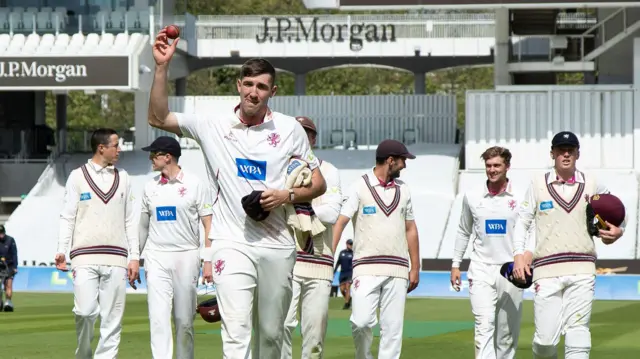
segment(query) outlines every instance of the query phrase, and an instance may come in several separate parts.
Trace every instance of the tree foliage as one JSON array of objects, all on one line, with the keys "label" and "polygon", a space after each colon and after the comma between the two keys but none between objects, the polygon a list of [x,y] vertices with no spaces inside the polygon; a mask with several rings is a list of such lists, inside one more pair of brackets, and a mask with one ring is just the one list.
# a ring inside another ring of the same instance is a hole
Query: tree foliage
[{"label": "tree foliage", "polygon": [[[414,74],[401,70],[394,70],[369,67],[350,67],[315,71],[306,75],[306,95],[359,95],[410,94],[414,93]],[[120,129],[126,129],[134,125],[134,105],[133,94],[115,91],[105,91],[90,95],[83,92],[70,92],[68,108],[68,124],[71,129],[91,129],[101,126],[108,126]],[[307,10],[303,5],[301,0],[191,0],[177,2],[176,13],[181,14],[186,11],[195,15],[259,15],[330,14],[338,11],[320,10]],[[458,110],[458,126],[463,128],[465,108],[465,91],[475,89],[489,89],[493,87],[493,66],[465,67],[445,69],[426,74],[427,94],[443,93],[456,95]],[[200,95],[237,96],[236,83],[239,73],[239,68],[226,67],[203,69],[189,75],[187,81],[187,95]],[[290,73],[280,72],[277,80],[278,96],[294,95],[295,79]],[[47,122],[51,127],[55,127],[55,95],[47,94]],[[565,84],[575,84],[582,83],[582,74],[560,74],[559,82]]]}]

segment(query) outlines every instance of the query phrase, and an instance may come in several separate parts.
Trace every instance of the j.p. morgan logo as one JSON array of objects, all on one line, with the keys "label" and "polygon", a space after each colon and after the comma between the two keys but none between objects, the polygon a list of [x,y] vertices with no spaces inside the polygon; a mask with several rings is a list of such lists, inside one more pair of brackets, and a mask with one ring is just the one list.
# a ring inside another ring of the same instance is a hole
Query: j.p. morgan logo
[{"label": "j.p. morgan logo", "polygon": [[391,24],[371,24],[353,22],[349,24],[339,23],[320,23],[318,17],[311,18],[313,19],[298,17],[289,18],[285,17],[264,17],[262,34],[256,34],[256,41],[259,43],[272,42],[300,42],[304,41],[329,43],[334,41],[339,42],[349,41],[349,46],[352,51],[359,51],[363,46],[364,42],[396,42],[395,26]]},{"label": "j.p. morgan logo", "polygon": [[129,87],[129,58],[125,56],[105,57],[80,57],[36,57],[14,58],[0,58],[0,88],[4,89],[11,88],[36,88],[41,89],[56,88],[60,89],[67,88],[92,88],[99,87],[108,88]]},{"label": "j.p. morgan logo", "polygon": [[53,78],[56,82],[61,83],[65,82],[68,78],[79,77],[87,78],[87,67],[84,65],[74,65],[70,64],[64,65],[59,65],[43,64],[33,60],[31,61],[18,61],[0,62],[0,77],[10,77],[8,78],[18,77]]}]

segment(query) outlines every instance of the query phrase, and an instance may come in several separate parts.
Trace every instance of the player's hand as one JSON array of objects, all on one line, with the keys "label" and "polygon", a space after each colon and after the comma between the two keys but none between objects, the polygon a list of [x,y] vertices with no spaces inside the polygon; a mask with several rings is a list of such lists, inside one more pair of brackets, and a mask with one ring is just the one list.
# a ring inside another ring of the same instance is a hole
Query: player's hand
[{"label": "player's hand", "polygon": [[262,192],[260,203],[262,207],[265,211],[270,211],[288,202],[289,194],[288,190],[278,190],[270,189]]},{"label": "player's hand", "polygon": [[15,275],[16,274],[18,273],[18,269],[17,268],[13,270]]},{"label": "player's hand", "polygon": [[139,274],[139,261],[137,260],[132,260],[129,262],[128,269],[128,275],[129,283],[133,289],[137,289],[135,282],[141,283],[141,280]]},{"label": "player's hand", "polygon": [[419,283],[419,272],[418,270],[414,270],[412,269],[409,273],[409,287],[408,285],[407,293],[409,293],[415,289],[416,289]]},{"label": "player's hand", "polygon": [[56,269],[60,270],[65,272],[68,271],[65,255],[60,253],[57,253],[55,257],[55,261]]},{"label": "player's hand", "polygon": [[533,258],[533,253],[529,251],[525,251],[523,255],[523,256],[525,267],[530,269],[532,264]]},{"label": "player's hand", "polygon": [[614,226],[608,222],[605,222],[608,227],[608,229],[600,229],[599,231],[601,240],[602,240],[604,244],[608,245],[613,243],[623,235],[623,231],[618,227]]},{"label": "player's hand", "polygon": [[204,284],[206,284],[213,283],[212,264],[213,263],[209,261],[205,261],[203,267],[203,278]]},{"label": "player's hand", "polygon": [[527,266],[525,260],[524,255],[516,255],[514,259],[514,278],[522,282],[526,282],[526,275],[531,275],[529,266]]},{"label": "player's hand", "polygon": [[170,45],[166,32],[168,27],[165,27],[159,31],[157,35],[154,43],[152,49],[153,56],[157,66],[162,66],[167,65],[170,61],[176,50],[176,48],[179,38],[176,38]]},{"label": "player's hand", "polygon": [[455,291],[459,292],[461,288],[461,273],[459,268],[452,268],[451,271],[451,284]]}]

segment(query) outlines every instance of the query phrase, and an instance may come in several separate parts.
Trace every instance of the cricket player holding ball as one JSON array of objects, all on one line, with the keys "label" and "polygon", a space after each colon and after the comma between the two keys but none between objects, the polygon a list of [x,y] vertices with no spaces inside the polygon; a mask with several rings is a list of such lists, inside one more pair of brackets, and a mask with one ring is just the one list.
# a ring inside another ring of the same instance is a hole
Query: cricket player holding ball
[{"label": "cricket player holding ball", "polygon": [[[275,68],[265,59],[250,59],[242,67],[236,83],[240,103],[234,107],[222,107],[199,113],[176,113],[170,111],[168,101],[168,69],[179,39],[169,43],[165,28],[158,33],[152,49],[156,64],[150,97],[148,122],[153,127],[195,140],[201,147],[210,182],[210,189],[215,193],[210,238],[213,244],[203,254],[205,272],[212,270],[221,318],[221,333],[224,359],[244,359],[249,357],[271,359],[281,359],[285,321],[292,298],[292,284],[296,253],[296,243],[287,220],[285,204],[308,203],[326,192],[326,183],[302,125],[294,117],[273,111],[268,106],[268,101],[277,92]],[[306,162],[311,173],[310,186],[285,189],[287,169],[293,157]],[[251,350],[252,331],[255,335]]]}]

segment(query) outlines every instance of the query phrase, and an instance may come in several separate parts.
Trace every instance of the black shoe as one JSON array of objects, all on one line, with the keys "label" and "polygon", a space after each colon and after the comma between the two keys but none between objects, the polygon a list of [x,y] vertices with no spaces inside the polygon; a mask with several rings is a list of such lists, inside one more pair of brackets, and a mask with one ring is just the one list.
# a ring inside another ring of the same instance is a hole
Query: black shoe
[{"label": "black shoe", "polygon": [[13,312],[14,310],[13,306],[11,305],[5,305],[4,308],[4,312]]},{"label": "black shoe", "polygon": [[349,309],[350,305],[349,307],[349,303],[345,303],[342,309],[345,310]]},{"label": "black shoe", "polygon": [[349,309],[351,308],[351,298],[347,304],[346,303],[347,309]]}]

